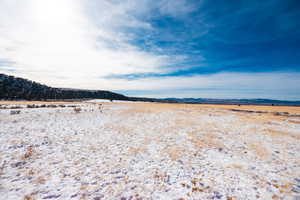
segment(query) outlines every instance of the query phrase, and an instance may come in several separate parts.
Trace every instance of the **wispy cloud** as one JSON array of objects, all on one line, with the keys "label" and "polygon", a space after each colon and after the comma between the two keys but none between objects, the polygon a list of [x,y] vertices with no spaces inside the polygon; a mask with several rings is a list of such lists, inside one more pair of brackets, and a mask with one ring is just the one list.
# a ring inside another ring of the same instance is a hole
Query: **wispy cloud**
[{"label": "wispy cloud", "polygon": [[122,79],[115,79],[114,81],[117,83],[114,88],[117,90],[126,88],[131,90],[138,89],[140,90],[145,89],[152,89],[156,90],[161,89],[184,89],[189,88],[193,89],[206,88],[218,88],[222,89],[226,88],[228,89],[232,88],[241,89],[253,89],[257,88],[264,89],[278,89],[282,90],[291,88],[300,89],[300,73],[275,72],[269,73],[233,73],[224,72],[222,73],[206,74],[202,75],[184,76],[178,76],[170,77],[167,76],[163,78],[157,77],[144,78],[128,80]]},{"label": "wispy cloud", "polygon": [[[76,82],[83,88],[98,89],[100,84],[102,89],[110,89],[115,91],[119,91],[125,94],[141,96],[164,97],[187,97],[226,98],[265,98],[288,99],[295,100],[299,99],[300,83],[300,72],[291,73],[285,72],[235,73],[222,72],[224,73],[204,74],[205,75],[182,76],[149,77],[143,77],[128,79],[112,78],[108,79],[104,78],[92,79],[80,79]],[[72,87],[72,82],[65,79],[60,79],[52,82],[49,78],[48,82],[55,86],[65,85],[67,87]]]}]

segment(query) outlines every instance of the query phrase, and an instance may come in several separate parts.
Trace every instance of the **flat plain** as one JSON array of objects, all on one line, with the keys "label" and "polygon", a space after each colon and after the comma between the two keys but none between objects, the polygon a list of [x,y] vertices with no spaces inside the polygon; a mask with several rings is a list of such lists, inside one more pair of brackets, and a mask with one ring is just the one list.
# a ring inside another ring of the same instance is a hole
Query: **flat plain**
[{"label": "flat plain", "polygon": [[23,199],[27,200],[44,199],[123,199],[222,199],[226,200],[249,199],[283,199],[300,200],[300,107],[268,106],[207,105],[116,102],[43,102],[1,101],[0,106],[0,199]]}]

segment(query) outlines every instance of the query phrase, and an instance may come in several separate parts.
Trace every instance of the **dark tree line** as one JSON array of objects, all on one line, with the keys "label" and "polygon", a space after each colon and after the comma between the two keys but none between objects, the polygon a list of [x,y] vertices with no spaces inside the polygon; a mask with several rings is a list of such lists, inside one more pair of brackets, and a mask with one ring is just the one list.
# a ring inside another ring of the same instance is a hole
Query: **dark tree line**
[{"label": "dark tree line", "polygon": [[86,98],[89,99],[95,99],[97,98],[101,99],[120,100],[129,100],[129,98],[123,95],[107,91],[97,90],[89,90],[69,89],[55,88],[49,87],[45,85],[37,83],[33,81],[3,74],[0,74],[0,99],[14,100],[15,99],[36,100],[59,99],[82,99]]}]

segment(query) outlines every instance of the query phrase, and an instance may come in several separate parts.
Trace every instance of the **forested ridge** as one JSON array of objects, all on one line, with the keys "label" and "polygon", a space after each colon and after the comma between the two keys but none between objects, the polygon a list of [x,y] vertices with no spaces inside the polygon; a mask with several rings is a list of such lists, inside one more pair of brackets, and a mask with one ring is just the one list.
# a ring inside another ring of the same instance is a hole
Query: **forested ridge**
[{"label": "forested ridge", "polygon": [[97,98],[101,99],[122,100],[128,100],[128,97],[120,94],[102,90],[88,90],[74,89],[56,88],[47,86],[27,79],[11,76],[3,74],[0,74],[0,99],[15,100],[13,99],[36,100],[59,99],[77,99],[88,98],[92,99]]}]

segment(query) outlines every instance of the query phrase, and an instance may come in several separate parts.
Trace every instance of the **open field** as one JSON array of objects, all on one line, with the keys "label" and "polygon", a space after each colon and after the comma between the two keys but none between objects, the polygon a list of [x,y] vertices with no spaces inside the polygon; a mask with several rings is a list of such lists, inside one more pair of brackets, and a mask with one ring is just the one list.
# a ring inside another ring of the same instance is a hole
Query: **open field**
[{"label": "open field", "polygon": [[[120,199],[124,200],[133,199],[220,199],[224,200],[269,199],[281,199],[300,200],[300,107],[208,105],[142,103],[117,102],[111,103],[79,102],[8,102],[2,101],[0,109],[0,199],[14,200],[61,199]],[[26,108],[32,104],[47,105],[42,108]],[[21,113],[11,112],[17,110]]]}]

